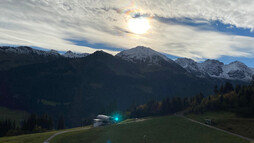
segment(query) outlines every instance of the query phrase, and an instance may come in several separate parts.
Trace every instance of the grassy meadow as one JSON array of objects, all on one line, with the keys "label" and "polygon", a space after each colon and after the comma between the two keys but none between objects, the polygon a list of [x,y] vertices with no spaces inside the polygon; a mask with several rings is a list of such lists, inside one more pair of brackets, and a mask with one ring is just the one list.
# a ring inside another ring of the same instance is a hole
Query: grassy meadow
[{"label": "grassy meadow", "polygon": [[58,131],[52,131],[50,132],[41,133],[31,134],[24,135],[9,137],[4,137],[0,138],[0,143],[43,143],[43,141],[44,141],[52,135]]},{"label": "grassy meadow", "polygon": [[102,127],[90,129],[85,131],[73,132],[60,135],[54,138],[50,143],[79,143],[83,142],[96,143],[149,143],[185,143],[187,142],[194,143],[247,143],[249,142],[240,138],[206,127],[189,121],[183,118],[174,116],[168,116],[164,117],[159,117],[148,119],[144,121],[140,122],[132,122],[128,123]]},{"label": "grassy meadow", "polygon": [[[248,143],[248,141],[242,139],[223,132],[218,131],[187,120],[181,117],[173,116],[166,116],[162,117],[148,118],[143,121],[141,120],[127,120],[119,124],[108,126],[79,131],[73,131],[80,128],[70,129],[66,129],[74,132],[65,133],[57,136],[50,141],[50,143],[109,143],[168,143],[187,143],[185,142],[197,143]],[[50,132],[33,134],[16,136],[12,137],[6,137],[0,138],[0,143],[42,143],[48,138],[55,133],[60,131],[52,131]],[[200,116],[198,120],[203,120]],[[229,113],[227,116],[231,116]]]}]

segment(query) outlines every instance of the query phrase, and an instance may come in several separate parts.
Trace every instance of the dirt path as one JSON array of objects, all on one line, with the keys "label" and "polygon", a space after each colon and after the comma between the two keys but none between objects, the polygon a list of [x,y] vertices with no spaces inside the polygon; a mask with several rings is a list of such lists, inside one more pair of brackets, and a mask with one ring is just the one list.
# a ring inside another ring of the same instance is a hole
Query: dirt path
[{"label": "dirt path", "polygon": [[80,128],[71,130],[61,131],[56,133],[51,136],[46,140],[42,143],[50,143],[51,140],[55,137],[62,134],[72,132],[86,130],[92,128],[90,127],[83,127],[85,128]]}]

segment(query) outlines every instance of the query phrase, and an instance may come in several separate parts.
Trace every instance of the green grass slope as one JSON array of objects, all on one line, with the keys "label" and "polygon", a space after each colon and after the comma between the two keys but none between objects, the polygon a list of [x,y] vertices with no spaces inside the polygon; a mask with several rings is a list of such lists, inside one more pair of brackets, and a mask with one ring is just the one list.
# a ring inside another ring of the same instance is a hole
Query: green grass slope
[{"label": "green grass slope", "polygon": [[94,128],[89,130],[68,133],[57,136],[50,143],[82,143],[80,142],[89,143],[189,143],[245,143],[249,142],[239,138],[219,131],[194,123],[189,121],[183,118],[174,116],[169,116],[167,117],[161,117],[149,119],[141,122],[137,122],[108,126],[98,128]]},{"label": "green grass slope", "polygon": [[212,119],[213,123],[214,121],[214,126],[215,126],[222,129],[248,137],[254,139],[254,118],[247,118],[237,117],[234,113],[226,112],[206,112],[208,113],[200,114],[191,114],[186,116],[200,122],[204,122],[205,119]]},{"label": "green grass slope", "polygon": [[4,137],[0,138],[0,143],[42,143],[48,138],[52,135],[58,131],[53,131],[51,132],[42,133],[30,134],[17,136],[9,137]]},{"label": "green grass slope", "polygon": [[84,126],[86,127],[81,127],[69,129],[57,130],[53,130],[48,132],[40,133],[28,134],[16,136],[6,137],[0,137],[0,143],[42,143],[46,140],[51,136],[56,133],[62,132],[64,131],[71,132],[75,132],[81,130],[87,130],[85,129],[92,127],[90,126]]}]

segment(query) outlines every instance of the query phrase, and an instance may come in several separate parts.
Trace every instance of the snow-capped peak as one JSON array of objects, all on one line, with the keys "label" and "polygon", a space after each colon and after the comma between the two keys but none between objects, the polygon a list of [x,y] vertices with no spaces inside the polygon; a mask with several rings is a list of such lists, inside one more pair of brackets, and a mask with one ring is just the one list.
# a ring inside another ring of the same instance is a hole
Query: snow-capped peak
[{"label": "snow-capped peak", "polygon": [[80,58],[88,56],[90,54],[84,53],[81,54],[77,53],[73,53],[72,51],[68,51],[64,54],[63,55],[64,57],[71,58]]},{"label": "snow-capped peak", "polygon": [[182,58],[180,58],[176,60],[176,64],[177,63],[184,68],[189,72],[194,74],[200,77],[210,77],[227,79],[236,80],[248,81],[251,80],[251,79],[254,74],[254,70],[246,66],[245,64],[238,61],[236,61],[226,65],[225,64],[217,60],[206,60],[205,62],[199,63],[196,62],[190,59]]},{"label": "snow-capped peak", "polygon": [[48,53],[51,55],[59,56],[60,54],[59,55],[58,51],[54,50],[51,49]]},{"label": "snow-capped peak", "polygon": [[227,65],[226,64],[224,68],[223,68],[226,73],[228,73],[232,71],[241,71],[252,72],[251,68],[248,67],[244,64],[238,61],[234,61],[236,62],[233,62]]},{"label": "snow-capped peak", "polygon": [[239,61],[234,61],[236,62],[232,62],[227,66],[229,66],[233,69],[231,70],[245,70],[249,68],[243,63]]},{"label": "snow-capped peak", "polygon": [[245,64],[238,61],[236,61],[231,63],[227,65],[226,65],[223,67],[224,75],[225,76],[230,79],[230,78],[233,79],[250,80],[251,80],[253,75],[254,75],[254,71],[250,68],[245,65]]},{"label": "snow-capped peak", "polygon": [[138,47],[123,51],[117,54],[116,56],[121,57],[122,59],[136,63],[144,63],[155,64],[159,64],[160,62],[161,61],[174,62],[168,58],[164,55],[151,49],[151,48],[144,47],[142,46],[138,46]]},{"label": "snow-capped peak", "polygon": [[217,60],[211,60],[209,59],[204,62],[199,64],[198,65],[199,69],[203,72],[205,72],[211,76],[211,77],[218,76],[223,72],[222,68],[224,65],[225,64]]}]

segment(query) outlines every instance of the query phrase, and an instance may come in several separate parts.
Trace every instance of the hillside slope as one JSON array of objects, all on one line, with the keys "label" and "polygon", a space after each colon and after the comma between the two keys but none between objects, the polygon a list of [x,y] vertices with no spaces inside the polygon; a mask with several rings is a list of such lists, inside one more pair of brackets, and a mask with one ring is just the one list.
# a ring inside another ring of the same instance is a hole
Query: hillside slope
[{"label": "hillside slope", "polygon": [[105,143],[109,142],[114,143],[118,142],[125,143],[140,143],[144,142],[149,143],[166,143],[171,142],[184,143],[188,142],[193,143],[245,143],[249,142],[242,139],[223,132],[218,131],[196,123],[190,121],[180,117],[172,116],[166,117],[159,117],[150,119],[143,121],[131,123],[122,124],[97,128],[85,131],[68,133],[63,135],[57,136],[50,142],[53,143],[78,143],[82,142],[97,143]]}]

